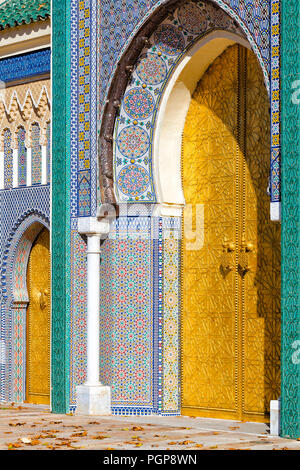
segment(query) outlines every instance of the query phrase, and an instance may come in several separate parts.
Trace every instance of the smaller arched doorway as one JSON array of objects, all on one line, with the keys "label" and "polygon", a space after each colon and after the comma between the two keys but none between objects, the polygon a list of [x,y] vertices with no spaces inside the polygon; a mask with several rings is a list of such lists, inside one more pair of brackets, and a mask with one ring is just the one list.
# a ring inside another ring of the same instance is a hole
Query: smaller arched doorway
[{"label": "smaller arched doorway", "polygon": [[38,404],[50,404],[50,239],[48,230],[45,227],[38,235],[34,242],[30,253],[27,270],[27,285],[29,301],[26,319],[26,402]]}]

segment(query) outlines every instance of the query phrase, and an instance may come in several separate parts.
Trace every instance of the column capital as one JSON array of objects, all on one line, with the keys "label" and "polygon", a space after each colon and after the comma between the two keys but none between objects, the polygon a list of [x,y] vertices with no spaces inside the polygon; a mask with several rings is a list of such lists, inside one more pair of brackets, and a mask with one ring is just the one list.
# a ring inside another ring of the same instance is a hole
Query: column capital
[{"label": "column capital", "polygon": [[99,236],[103,235],[108,234],[110,229],[110,225],[108,220],[99,220],[95,217],[81,217],[83,218],[78,218],[78,231],[80,234],[91,235],[99,235]]}]

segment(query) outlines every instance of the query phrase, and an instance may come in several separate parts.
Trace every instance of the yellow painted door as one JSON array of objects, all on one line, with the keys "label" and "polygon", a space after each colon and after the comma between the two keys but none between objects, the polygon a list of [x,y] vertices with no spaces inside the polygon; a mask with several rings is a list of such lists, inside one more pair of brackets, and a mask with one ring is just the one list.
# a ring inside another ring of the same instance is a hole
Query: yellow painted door
[{"label": "yellow painted door", "polygon": [[270,400],[279,398],[280,390],[280,226],[270,221],[269,212],[269,198],[267,194],[270,147],[268,98],[261,70],[253,53],[241,46],[236,45],[229,48],[214,61],[200,81],[192,98],[184,130],[182,160],[183,184],[186,204],[194,206],[198,203],[204,210],[204,238],[202,247],[194,249],[190,239],[183,238],[182,251],[182,413],[201,416],[264,421],[268,416]]},{"label": "yellow painted door", "polygon": [[29,258],[27,276],[27,281],[29,296],[29,305],[27,311],[27,358],[26,381],[26,401],[30,403],[43,404],[50,404],[50,265],[49,232],[47,229],[43,229],[34,243]]}]

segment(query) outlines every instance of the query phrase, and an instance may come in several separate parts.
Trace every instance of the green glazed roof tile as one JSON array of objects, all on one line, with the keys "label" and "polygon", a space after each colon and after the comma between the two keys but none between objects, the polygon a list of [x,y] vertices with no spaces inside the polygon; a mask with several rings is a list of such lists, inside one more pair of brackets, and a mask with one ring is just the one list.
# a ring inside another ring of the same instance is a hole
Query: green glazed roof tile
[{"label": "green glazed roof tile", "polygon": [[22,24],[27,24],[48,18],[50,15],[50,0],[7,0],[0,2],[0,31],[6,28],[18,26]]}]

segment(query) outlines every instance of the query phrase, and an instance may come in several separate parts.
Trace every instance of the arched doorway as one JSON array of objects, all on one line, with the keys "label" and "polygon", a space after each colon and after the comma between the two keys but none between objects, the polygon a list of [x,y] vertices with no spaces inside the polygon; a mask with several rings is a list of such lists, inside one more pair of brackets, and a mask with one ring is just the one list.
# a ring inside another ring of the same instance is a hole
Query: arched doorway
[{"label": "arched doorway", "polygon": [[45,227],[39,234],[33,244],[29,258],[27,272],[27,286],[29,298],[29,302],[27,310],[26,329],[26,401],[30,403],[43,404],[50,404],[50,247],[49,232]]},{"label": "arched doorway", "polygon": [[183,134],[182,157],[183,190],[186,204],[201,204],[204,208],[204,243],[201,249],[188,249],[187,240],[183,239],[182,258],[182,410],[184,414],[221,418],[263,421],[268,418],[270,399],[279,399],[280,391],[280,226],[270,221],[267,189],[270,164],[270,125],[268,96],[264,84],[261,69],[253,52],[237,44],[225,50],[206,71],[194,91],[187,115]]}]

